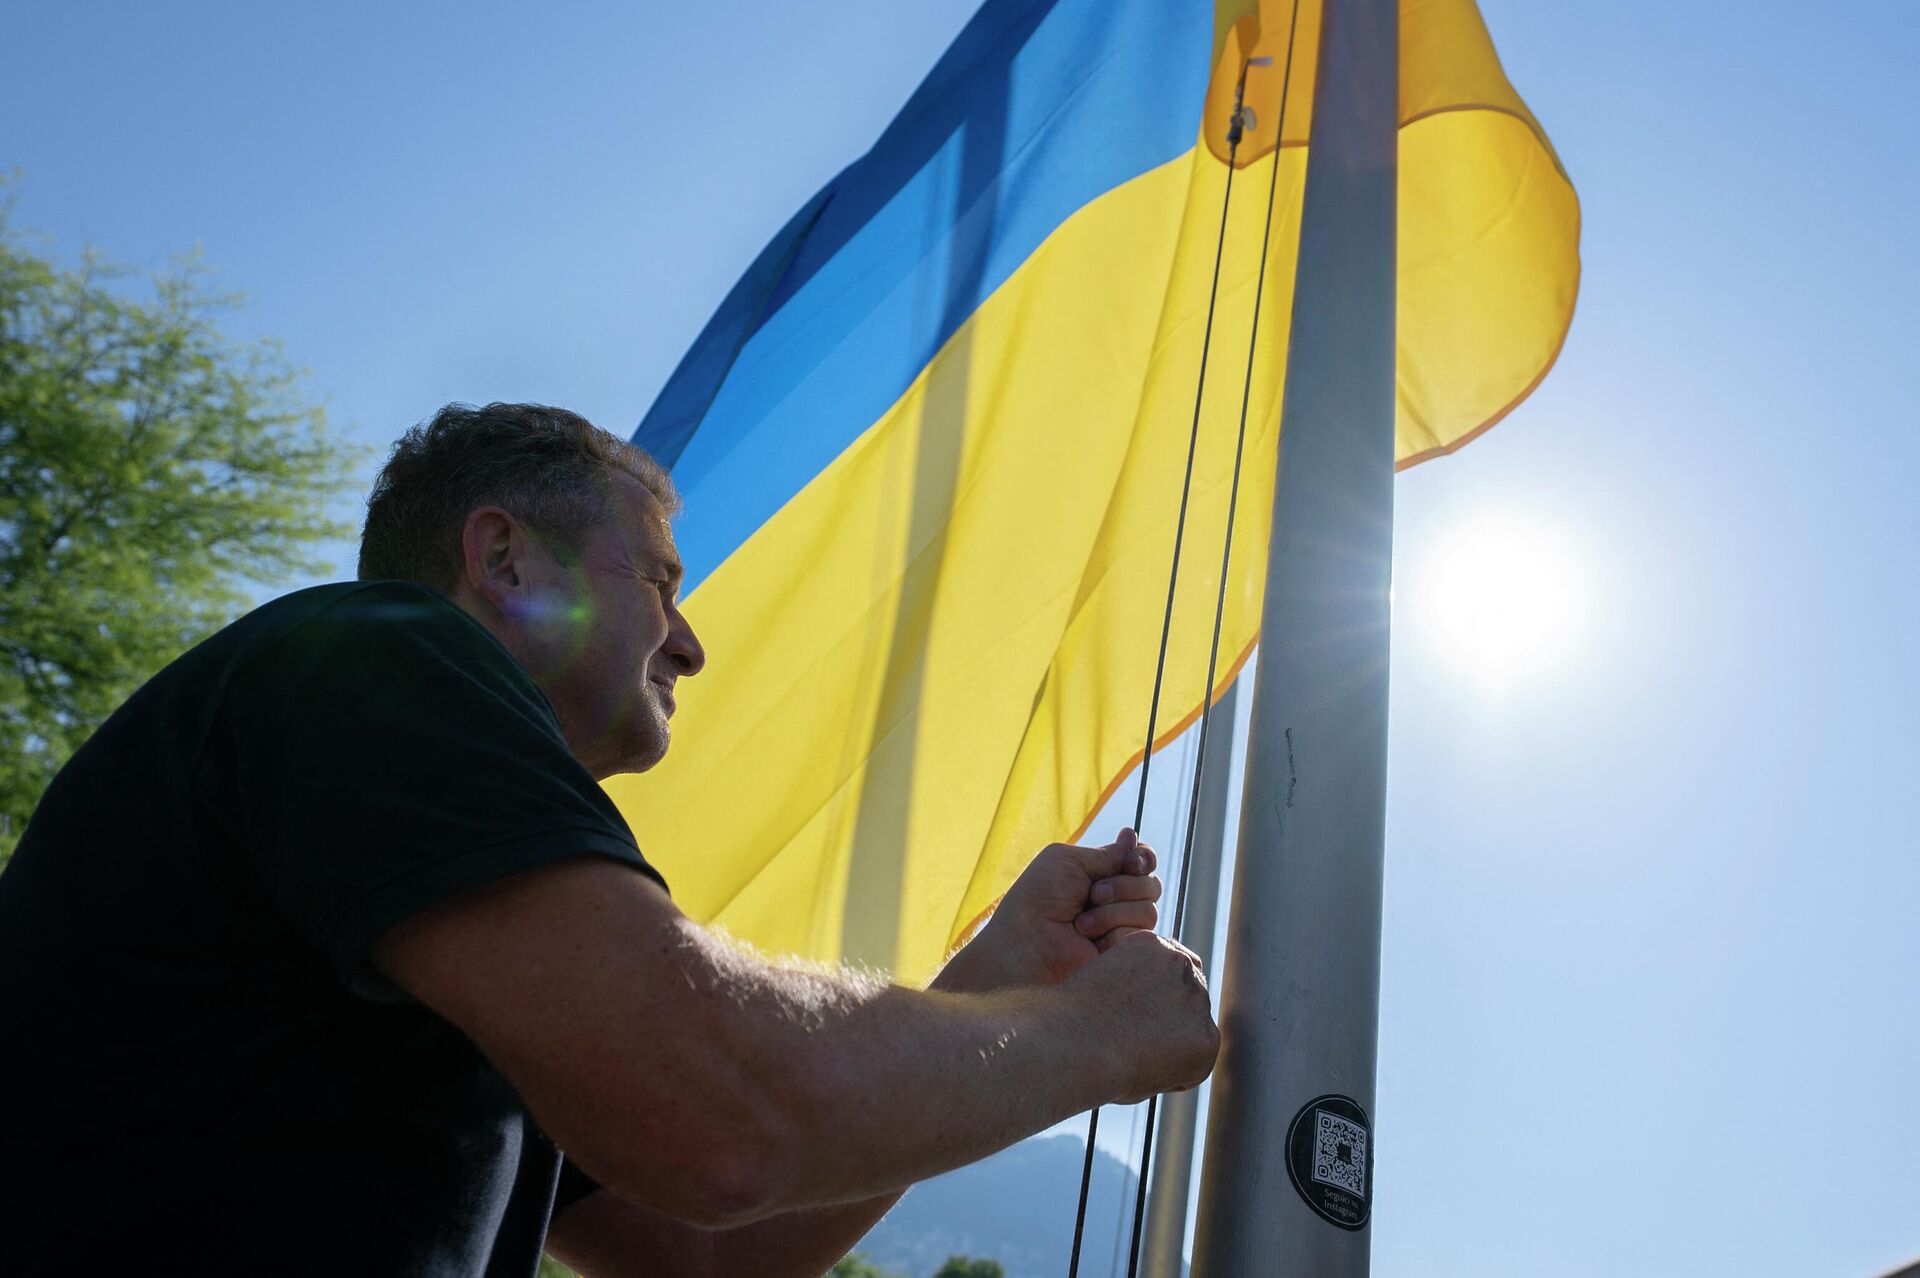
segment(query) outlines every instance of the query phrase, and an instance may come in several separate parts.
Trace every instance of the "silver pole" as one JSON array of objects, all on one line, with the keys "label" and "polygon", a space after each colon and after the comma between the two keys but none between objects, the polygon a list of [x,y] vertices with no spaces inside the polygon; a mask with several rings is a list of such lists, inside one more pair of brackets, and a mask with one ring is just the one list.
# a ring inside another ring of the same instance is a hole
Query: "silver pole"
[{"label": "silver pole", "polygon": [[[1194,856],[1179,939],[1211,968],[1220,877],[1229,837],[1226,820],[1229,797],[1229,775],[1236,720],[1239,680],[1235,680],[1211,712],[1209,748],[1202,769],[1197,823],[1193,839]],[[1198,1088],[1161,1096],[1140,1269],[1143,1278],[1182,1278],[1182,1264],[1197,1118]]]},{"label": "silver pole", "polygon": [[1384,826],[1395,401],[1396,134],[1399,0],[1325,0],[1303,209],[1270,551],[1222,994],[1223,1051],[1214,1079],[1196,1238],[1195,1272],[1208,1278],[1364,1278],[1368,1271],[1375,1142],[1373,1126]]}]

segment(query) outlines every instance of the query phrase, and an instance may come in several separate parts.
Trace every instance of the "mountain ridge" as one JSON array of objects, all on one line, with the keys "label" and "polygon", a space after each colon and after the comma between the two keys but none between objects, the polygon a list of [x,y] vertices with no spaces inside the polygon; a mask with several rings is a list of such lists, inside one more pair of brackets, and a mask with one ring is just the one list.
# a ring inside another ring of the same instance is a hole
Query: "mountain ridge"
[{"label": "mountain ridge", "polygon": [[[1085,1145],[1083,1139],[1067,1134],[1031,1138],[992,1157],[917,1185],[854,1248],[877,1265],[917,1278],[935,1272],[951,1254],[999,1260],[1010,1278],[1056,1278],[1068,1268]],[[1102,1150],[1096,1152],[1080,1268],[1081,1278],[1104,1278],[1124,1271],[1136,1178],[1130,1166]]]}]

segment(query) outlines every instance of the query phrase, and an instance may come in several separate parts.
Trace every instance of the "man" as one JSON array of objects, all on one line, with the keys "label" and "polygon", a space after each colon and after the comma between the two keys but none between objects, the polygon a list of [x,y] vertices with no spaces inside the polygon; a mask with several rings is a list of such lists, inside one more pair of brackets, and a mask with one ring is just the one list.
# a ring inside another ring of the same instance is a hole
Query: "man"
[{"label": "man", "polygon": [[786,967],[743,952],[682,917],[596,780],[653,766],[665,754],[677,680],[701,673],[705,655],[678,605],[670,481],[644,454],[569,413],[531,405],[451,406],[398,443],[370,498],[358,582],[298,591],[241,619],[159,673],[95,734],[50,786],[0,884],[0,1273],[532,1274],[542,1245],[592,1275],[818,1275],[914,1180],[967,1163],[1088,1107],[1196,1084],[1211,1067],[1218,1040],[1193,955],[1154,936],[1152,855],[1128,833],[1108,848],[1049,848],[1038,857],[991,922],[923,992],[852,972]]}]

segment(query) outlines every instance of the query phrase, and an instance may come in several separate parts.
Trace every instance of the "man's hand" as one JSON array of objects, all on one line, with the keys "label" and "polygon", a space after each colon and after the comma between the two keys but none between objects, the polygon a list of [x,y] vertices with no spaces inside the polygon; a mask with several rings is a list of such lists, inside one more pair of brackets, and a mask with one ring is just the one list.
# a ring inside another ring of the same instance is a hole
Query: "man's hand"
[{"label": "man's hand", "polygon": [[1053,844],[1041,851],[1009,890],[988,924],[956,955],[934,985],[958,992],[1059,983],[1128,934],[1154,929],[1162,883],[1153,873],[1156,855],[1131,829],[1123,829],[1115,842],[1100,848]]},{"label": "man's hand", "polygon": [[1156,1094],[1193,1088],[1213,1070],[1221,1037],[1212,1017],[1208,989],[1199,958],[1177,942],[1152,934],[1131,934],[1117,942],[1106,957],[1085,967],[1059,990],[1082,1009],[1092,1033],[1112,1046],[1114,1102],[1128,1105]]}]

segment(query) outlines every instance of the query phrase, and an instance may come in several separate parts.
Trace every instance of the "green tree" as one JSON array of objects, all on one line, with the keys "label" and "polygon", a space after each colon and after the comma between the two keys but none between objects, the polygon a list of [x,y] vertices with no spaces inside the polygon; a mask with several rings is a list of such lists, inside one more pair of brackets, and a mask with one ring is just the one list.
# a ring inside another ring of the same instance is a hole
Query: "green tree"
[{"label": "green tree", "polygon": [[903,1278],[894,1271],[883,1269],[866,1259],[858,1253],[852,1253],[836,1263],[826,1278]]},{"label": "green tree", "polygon": [[990,1259],[978,1259],[957,1255],[948,1258],[932,1278],[1006,1278],[1005,1268],[1000,1262]]},{"label": "green tree", "polygon": [[55,771],[115,707],[162,665],[234,616],[259,588],[326,567],[311,558],[317,543],[351,531],[326,517],[327,504],[348,485],[361,455],[328,432],[321,410],[303,401],[296,374],[273,343],[236,343],[220,333],[214,318],[240,304],[236,296],[210,290],[206,270],[192,257],[142,280],[89,250],[75,266],[60,266],[11,227],[4,183],[0,185],[0,863],[10,852],[28,815]]}]

